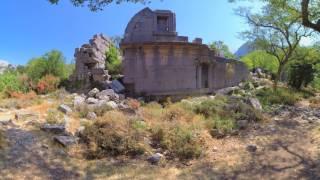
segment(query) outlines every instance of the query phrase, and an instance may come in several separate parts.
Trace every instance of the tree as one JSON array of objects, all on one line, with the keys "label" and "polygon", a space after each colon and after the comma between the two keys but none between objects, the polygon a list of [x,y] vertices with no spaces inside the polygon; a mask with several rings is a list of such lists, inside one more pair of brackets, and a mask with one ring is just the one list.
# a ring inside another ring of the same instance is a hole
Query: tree
[{"label": "tree", "polygon": [[209,45],[210,49],[215,50],[217,52],[221,53],[227,58],[233,59],[236,57],[232,54],[234,53],[231,53],[228,46],[222,41],[215,41],[210,44]]},{"label": "tree", "polygon": [[302,86],[306,87],[308,85],[313,81],[315,80],[318,70],[317,71],[317,66],[320,62],[320,49],[313,47],[298,47],[294,53],[292,60],[289,64],[289,80],[288,84],[293,87],[297,89],[301,89]]},{"label": "tree", "polygon": [[62,53],[58,51],[54,50],[53,50],[40,57],[32,59],[29,61],[26,67],[26,71],[28,75],[32,80],[37,81],[46,75],[52,75],[56,77],[58,77],[62,80],[67,78],[68,76],[67,70],[65,62],[65,59]]},{"label": "tree", "polygon": [[279,65],[277,59],[273,56],[262,50],[257,50],[255,51],[254,51],[241,58],[241,61],[245,63],[249,69],[261,68],[270,72],[274,74],[276,74]]},{"label": "tree", "polygon": [[106,53],[106,68],[111,75],[117,75],[121,74],[121,60],[119,50],[114,46],[116,45],[112,45]]},{"label": "tree", "polygon": [[253,14],[246,10],[240,9],[239,14],[246,19],[248,24],[251,26],[251,30],[247,31],[243,33],[244,37],[256,41],[258,47],[264,50],[269,54],[275,57],[279,64],[277,71],[275,75],[274,86],[275,90],[277,88],[278,82],[286,64],[290,61],[293,54],[295,50],[298,46],[302,38],[310,36],[311,32],[306,29],[301,23],[301,17],[299,13],[294,10],[290,10],[292,5],[288,2],[283,0],[273,0],[271,1],[266,1],[260,12]]},{"label": "tree", "polygon": [[[146,3],[151,1],[149,0],[70,0],[73,5],[78,7],[79,6],[84,6],[84,5],[88,6],[91,11],[95,11],[102,10],[105,6],[110,4],[114,2],[117,4],[123,3],[124,2],[141,3]],[[49,0],[50,3],[55,4],[57,4],[61,1],[59,0]]]},{"label": "tree", "polygon": [[[311,28],[319,32],[320,32],[320,11],[320,4],[318,1],[314,0],[315,1],[306,0],[302,0],[301,5],[302,22],[304,26]],[[312,22],[314,21],[317,21],[317,23]]]}]

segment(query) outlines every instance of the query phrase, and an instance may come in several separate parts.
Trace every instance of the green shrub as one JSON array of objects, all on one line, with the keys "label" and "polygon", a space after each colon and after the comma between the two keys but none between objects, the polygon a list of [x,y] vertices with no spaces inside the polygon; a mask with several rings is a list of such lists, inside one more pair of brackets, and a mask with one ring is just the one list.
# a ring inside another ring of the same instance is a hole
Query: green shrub
[{"label": "green shrub", "polygon": [[129,155],[134,156],[143,154],[145,150],[143,143],[143,136],[145,132],[140,129],[137,129],[136,124],[121,113],[115,111],[111,111],[106,114],[91,125],[88,125],[84,131],[81,136],[82,140],[88,145],[87,158],[102,158],[108,156]]},{"label": "green shrub", "polygon": [[304,90],[296,90],[283,87],[279,87],[275,90],[270,88],[266,89],[262,89],[257,92],[257,94],[256,94],[262,104],[265,106],[276,104],[290,105],[294,105],[297,102],[303,98],[307,98],[315,95],[311,92]]},{"label": "green shrub", "polygon": [[165,130],[166,129],[160,128],[158,127],[154,129],[152,135],[153,141],[158,143],[162,148],[168,150],[171,154],[173,156],[183,160],[184,159],[190,159],[197,158],[201,155],[202,151],[202,148],[198,137],[196,137],[194,130],[178,125],[180,126],[175,126]]},{"label": "green shrub", "polygon": [[8,91],[11,92],[13,91],[18,92],[27,92],[29,89],[29,87],[27,87],[23,86],[23,85],[19,78],[19,74],[17,72],[9,71],[1,75],[0,76],[0,92]]},{"label": "green shrub", "polygon": [[222,137],[233,132],[238,129],[236,121],[240,120],[247,120],[250,122],[255,122],[260,121],[264,119],[264,117],[260,111],[254,109],[243,101],[246,99],[236,98],[228,98],[224,96],[218,96],[214,99],[206,100],[202,102],[194,107],[194,112],[200,114],[204,115],[206,118],[206,126],[209,131],[213,137]]}]

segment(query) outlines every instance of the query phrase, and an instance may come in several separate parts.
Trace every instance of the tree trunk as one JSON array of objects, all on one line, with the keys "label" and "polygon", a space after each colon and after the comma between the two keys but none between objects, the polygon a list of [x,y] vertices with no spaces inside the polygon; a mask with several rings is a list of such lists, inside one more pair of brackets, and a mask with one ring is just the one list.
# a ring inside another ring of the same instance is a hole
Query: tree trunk
[{"label": "tree trunk", "polygon": [[273,89],[276,90],[277,90],[278,86],[278,83],[279,81],[283,70],[284,64],[281,64],[280,62],[279,67],[277,73],[275,77],[274,84],[273,85]]}]

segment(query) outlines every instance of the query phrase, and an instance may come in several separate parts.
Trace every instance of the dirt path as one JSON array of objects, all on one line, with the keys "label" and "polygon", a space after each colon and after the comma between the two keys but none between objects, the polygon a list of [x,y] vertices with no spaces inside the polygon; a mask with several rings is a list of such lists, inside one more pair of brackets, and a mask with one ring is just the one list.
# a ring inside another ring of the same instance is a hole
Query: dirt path
[{"label": "dirt path", "polygon": [[[207,144],[207,150],[206,155],[198,160],[194,160],[188,165],[179,164],[175,163],[162,166],[152,166],[148,164],[143,160],[129,160],[125,162],[107,159],[94,161],[90,161],[69,157],[66,151],[52,142],[52,138],[45,133],[40,131],[36,123],[24,122],[20,122],[14,119],[14,112],[0,112],[0,128],[4,130],[5,134],[8,139],[8,147],[0,151],[0,179],[121,179],[233,179],[320,179],[320,131],[319,127],[320,119],[319,109],[310,110],[307,102],[302,102],[296,107],[284,107],[279,110],[275,110],[271,120],[262,124],[257,124],[246,130],[241,131],[239,136],[234,136],[219,140],[215,139],[211,139]],[[255,147],[258,149],[252,151],[248,151],[248,146]],[[12,123],[5,121],[7,119],[13,119]]]}]

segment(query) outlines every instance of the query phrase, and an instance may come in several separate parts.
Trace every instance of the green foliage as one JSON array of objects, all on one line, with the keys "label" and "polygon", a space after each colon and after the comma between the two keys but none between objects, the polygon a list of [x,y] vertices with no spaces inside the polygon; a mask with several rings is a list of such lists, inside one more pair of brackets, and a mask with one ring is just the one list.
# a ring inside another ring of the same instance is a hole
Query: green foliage
[{"label": "green foliage", "polygon": [[119,51],[113,44],[108,51],[106,53],[106,68],[109,72],[109,74],[114,75],[122,74],[121,73],[121,61]]},{"label": "green foliage", "polygon": [[306,87],[308,85],[315,79],[320,72],[319,66],[320,62],[320,50],[318,47],[314,46],[315,47],[298,47],[295,51],[291,61],[292,61],[289,65],[289,85],[297,89],[301,89],[302,86]]},{"label": "green foliage", "polygon": [[293,64],[291,64],[289,74],[289,80],[288,84],[292,87],[297,89],[301,89],[302,86],[307,87],[307,85],[311,83],[314,79],[315,69],[314,69],[312,64],[308,63],[303,63],[297,62]]},{"label": "green foliage", "polygon": [[292,89],[281,87],[280,89],[280,87],[275,90],[268,88],[262,89],[257,92],[257,94],[256,94],[260,101],[264,106],[269,106],[275,104],[293,105],[297,102],[303,98],[307,98],[313,96],[313,94],[309,92],[305,91],[299,91]]},{"label": "green foliage", "polygon": [[65,63],[65,59],[60,51],[53,50],[41,57],[37,58],[35,58],[29,61],[26,67],[27,71],[26,69],[28,75],[32,80],[37,81],[46,75],[52,75],[58,77],[62,80],[67,78],[68,76],[68,71]]},{"label": "green foliage", "polygon": [[[73,5],[79,7],[77,6],[87,5],[91,11],[95,11],[102,10],[104,6],[109,5],[109,4],[114,2],[118,4],[122,3],[123,2],[141,3],[151,2],[150,1],[150,0],[146,1],[148,0],[99,0],[101,1],[93,0],[70,0]],[[61,1],[59,0],[49,0],[50,3],[55,4],[57,4]]]},{"label": "green foliage", "polygon": [[228,46],[222,41],[215,41],[209,44],[210,49],[217,51],[215,52],[221,53],[227,58],[234,59],[236,58],[231,51],[230,51]]},{"label": "green foliage", "polygon": [[24,84],[20,81],[19,76],[20,75],[16,72],[12,71],[8,71],[1,75],[0,76],[0,92],[7,91],[23,92],[27,92],[29,89],[29,87],[26,87],[22,85]]},{"label": "green foliage", "polygon": [[254,109],[250,106],[248,104],[244,103],[242,99],[237,99],[229,98],[222,96],[218,96],[213,100],[206,100],[202,102],[194,107],[194,111],[199,114],[205,115],[207,122],[207,127],[213,137],[222,137],[226,135],[231,133],[238,128],[236,124],[237,120],[246,120],[254,122],[256,121],[260,121],[264,119],[263,115],[258,111]]},{"label": "green foliage", "polygon": [[261,50],[257,50],[257,51],[252,52],[241,58],[241,62],[242,60],[247,66],[250,70],[257,68],[261,68],[268,71],[273,72],[271,73],[276,73],[278,69],[279,64],[276,58],[273,56]]}]

